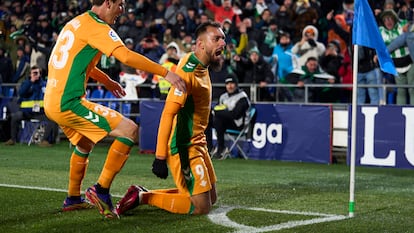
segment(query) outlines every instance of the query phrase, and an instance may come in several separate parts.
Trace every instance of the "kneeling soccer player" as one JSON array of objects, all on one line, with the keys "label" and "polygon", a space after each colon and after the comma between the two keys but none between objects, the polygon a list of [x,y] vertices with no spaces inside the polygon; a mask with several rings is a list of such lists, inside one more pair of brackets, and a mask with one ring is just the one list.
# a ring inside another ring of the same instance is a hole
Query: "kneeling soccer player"
[{"label": "kneeling soccer player", "polygon": [[176,72],[182,77],[186,84],[187,93],[180,92],[174,87],[170,90],[166,100],[159,127],[156,154],[152,169],[153,173],[164,180],[168,175],[167,162],[176,185],[175,189],[155,190],[148,191],[141,186],[131,186],[124,197],[119,201],[116,207],[116,212],[121,215],[126,211],[133,208],[139,204],[147,204],[158,207],[173,213],[187,214],[208,214],[217,198],[215,185],[216,177],[212,163],[208,152],[205,131],[208,125],[211,103],[211,83],[208,68],[221,69],[221,58],[225,45],[225,37],[219,23],[207,22],[200,25],[195,32],[196,38],[196,46],[194,51],[187,54],[179,63]]}]

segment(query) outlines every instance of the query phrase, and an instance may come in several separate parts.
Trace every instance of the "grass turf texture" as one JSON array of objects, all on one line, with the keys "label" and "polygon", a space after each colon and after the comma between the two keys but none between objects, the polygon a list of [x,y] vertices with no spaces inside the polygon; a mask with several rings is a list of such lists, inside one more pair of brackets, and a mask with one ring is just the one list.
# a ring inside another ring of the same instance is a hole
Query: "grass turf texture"
[{"label": "grass turf texture", "polygon": [[[349,188],[349,167],[345,164],[330,165],[274,161],[260,161],[232,159],[222,161],[214,160],[217,175],[219,180],[217,186],[219,198],[215,207],[232,206],[240,207],[230,211],[227,215],[233,221],[247,226],[264,227],[288,222],[313,219],[311,215],[286,214],[247,209],[253,207],[274,210],[281,210],[322,213],[348,216]],[[207,216],[174,215],[151,206],[141,206],[131,211],[120,219],[104,220],[95,209],[73,212],[59,212],[66,194],[64,192],[17,188],[0,186],[0,232],[164,232],[232,232],[238,230],[213,223]],[[413,170],[365,167],[356,167],[355,217],[338,221],[326,222],[285,229],[276,232],[414,232],[414,208],[413,199],[414,193]],[[62,190],[66,190],[67,184],[69,159],[73,148],[69,149],[66,141],[51,148],[40,148],[36,146],[19,145],[13,146],[0,146],[0,184],[40,187]],[[170,176],[167,180],[158,179],[151,172],[152,155],[139,155],[135,146],[123,169],[115,179],[111,191],[115,203],[131,184],[140,184],[150,189],[174,187]],[[83,184],[83,190],[96,182],[106,156],[108,145],[98,145],[91,154],[88,171]]]}]

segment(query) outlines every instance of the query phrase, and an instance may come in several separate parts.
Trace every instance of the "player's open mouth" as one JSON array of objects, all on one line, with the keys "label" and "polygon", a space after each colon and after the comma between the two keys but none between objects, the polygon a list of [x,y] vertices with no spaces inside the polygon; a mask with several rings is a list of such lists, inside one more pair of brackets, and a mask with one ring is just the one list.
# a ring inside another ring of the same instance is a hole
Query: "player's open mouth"
[{"label": "player's open mouth", "polygon": [[217,50],[215,53],[215,54],[217,57],[222,55],[223,51],[224,50]]}]

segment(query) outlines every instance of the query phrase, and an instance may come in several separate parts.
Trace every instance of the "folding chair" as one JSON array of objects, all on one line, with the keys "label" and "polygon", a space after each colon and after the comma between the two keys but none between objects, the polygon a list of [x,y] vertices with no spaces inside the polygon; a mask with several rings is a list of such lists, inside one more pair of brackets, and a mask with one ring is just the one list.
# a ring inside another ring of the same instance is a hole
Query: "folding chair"
[{"label": "folding chair", "polygon": [[248,159],[247,155],[244,151],[242,147],[239,143],[240,142],[250,139],[250,135],[249,135],[252,129],[254,122],[256,111],[257,110],[253,107],[250,108],[249,116],[242,129],[240,130],[227,129],[225,133],[225,138],[230,140],[232,143],[228,151],[229,152],[223,155],[225,156],[221,159],[225,159],[230,156],[232,151],[235,147],[237,148],[239,153],[244,159]]},{"label": "folding chair", "polygon": [[19,138],[20,143],[27,143],[29,147],[32,144],[39,144],[44,135],[45,129],[47,123],[48,122],[35,119],[32,119],[28,120],[23,120],[22,122],[23,126],[22,131],[20,135],[20,140]]}]

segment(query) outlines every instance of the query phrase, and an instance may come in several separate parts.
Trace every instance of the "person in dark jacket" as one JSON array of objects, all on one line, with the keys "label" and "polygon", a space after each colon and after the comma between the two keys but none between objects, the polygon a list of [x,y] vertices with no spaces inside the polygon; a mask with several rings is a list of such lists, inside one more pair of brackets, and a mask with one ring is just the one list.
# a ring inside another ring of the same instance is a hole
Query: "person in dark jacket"
[{"label": "person in dark jacket", "polygon": [[16,107],[12,107],[17,110],[11,109],[10,119],[11,129],[11,136],[9,140],[4,143],[4,145],[14,145],[17,141],[19,127],[22,120],[26,120],[35,119],[47,122],[43,138],[39,146],[47,147],[51,146],[55,139],[57,135],[58,131],[58,126],[47,118],[43,110],[43,102],[44,90],[46,83],[42,78],[41,69],[36,66],[31,66],[30,77],[23,81],[19,89],[19,99],[17,103],[20,105],[20,108]]},{"label": "person in dark jacket", "polygon": [[220,96],[218,104],[213,108],[211,116],[210,123],[206,133],[208,144],[211,148],[212,146],[211,127],[214,127],[216,131],[217,141],[217,146],[211,154],[212,157],[217,158],[221,158],[228,152],[225,143],[224,136],[227,129],[241,130],[248,119],[250,106],[251,106],[250,101],[246,93],[238,88],[238,81],[236,76],[230,74],[226,77],[225,82],[226,92]]},{"label": "person in dark jacket", "polygon": [[264,60],[263,57],[257,47],[252,47],[248,52],[247,57],[236,55],[232,58],[237,62],[236,74],[240,79],[240,83],[258,84],[257,95],[257,101],[270,101],[274,100],[274,96],[272,96],[267,85],[268,84],[274,82],[275,78],[273,71],[272,73],[271,65]]}]

